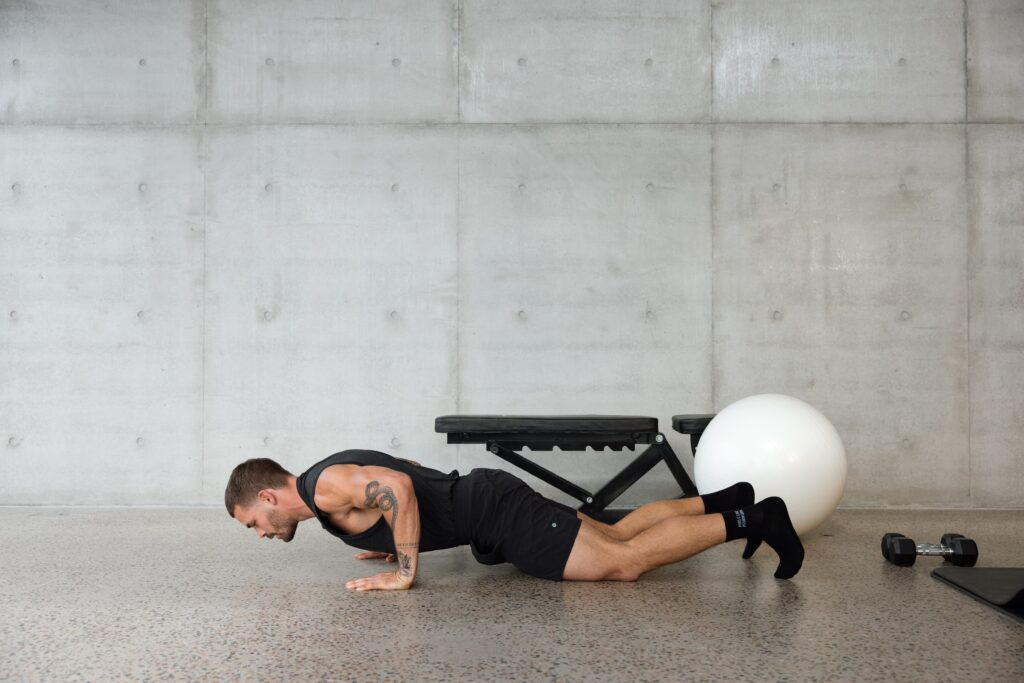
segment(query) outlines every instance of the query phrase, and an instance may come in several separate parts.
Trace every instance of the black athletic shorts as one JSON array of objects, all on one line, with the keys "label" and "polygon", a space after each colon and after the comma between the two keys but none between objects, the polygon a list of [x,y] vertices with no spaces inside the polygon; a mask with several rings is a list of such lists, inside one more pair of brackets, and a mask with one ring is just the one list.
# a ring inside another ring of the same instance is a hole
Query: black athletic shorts
[{"label": "black athletic shorts", "polygon": [[560,580],[582,522],[572,508],[542,496],[517,477],[501,470],[476,468],[456,481],[453,493],[456,522],[460,537],[467,538],[476,561],[486,564],[509,562],[529,575],[550,580]]}]

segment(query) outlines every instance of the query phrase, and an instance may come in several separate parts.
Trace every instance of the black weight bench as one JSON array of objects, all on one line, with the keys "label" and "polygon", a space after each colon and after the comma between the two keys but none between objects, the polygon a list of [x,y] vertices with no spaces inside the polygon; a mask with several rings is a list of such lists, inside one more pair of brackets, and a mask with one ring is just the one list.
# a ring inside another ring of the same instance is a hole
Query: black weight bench
[{"label": "black weight bench", "polygon": [[[546,482],[581,502],[580,511],[596,519],[613,522],[623,515],[605,509],[617,498],[659,462],[665,462],[685,496],[697,495],[697,489],[659,428],[655,417],[594,415],[572,416],[526,416],[454,415],[435,418],[435,432],[447,434],[448,444],[483,443],[489,451]],[[648,447],[599,490],[593,493],[530,460],[517,451],[528,448],[532,451],[583,451],[587,449],[621,451],[626,448],[632,451],[640,443]],[[700,437],[713,415],[679,415],[672,418],[675,431],[690,435],[692,448],[695,453]]]}]

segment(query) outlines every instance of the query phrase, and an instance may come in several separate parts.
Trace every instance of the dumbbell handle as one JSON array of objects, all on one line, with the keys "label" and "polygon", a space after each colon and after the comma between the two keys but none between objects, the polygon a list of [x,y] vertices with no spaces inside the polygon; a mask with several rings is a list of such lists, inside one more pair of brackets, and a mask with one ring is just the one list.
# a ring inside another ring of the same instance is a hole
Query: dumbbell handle
[{"label": "dumbbell handle", "polygon": [[954,553],[953,548],[939,544],[918,543],[916,547],[916,554],[923,556],[940,556],[945,557],[952,556]]}]

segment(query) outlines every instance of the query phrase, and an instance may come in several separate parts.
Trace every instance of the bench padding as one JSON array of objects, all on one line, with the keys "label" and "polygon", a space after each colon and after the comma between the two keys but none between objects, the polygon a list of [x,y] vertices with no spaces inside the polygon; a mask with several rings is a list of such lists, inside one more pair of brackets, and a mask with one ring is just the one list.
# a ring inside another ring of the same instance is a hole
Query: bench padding
[{"label": "bench padding", "polygon": [[690,414],[688,415],[675,415],[672,419],[673,429],[679,433],[688,434],[699,434],[703,432],[711,421],[716,416],[713,414]]},{"label": "bench padding", "polygon": [[594,435],[613,434],[658,433],[658,421],[655,417],[594,415],[566,416],[451,415],[435,418],[435,429],[437,433],[485,435],[485,434],[562,435]]}]

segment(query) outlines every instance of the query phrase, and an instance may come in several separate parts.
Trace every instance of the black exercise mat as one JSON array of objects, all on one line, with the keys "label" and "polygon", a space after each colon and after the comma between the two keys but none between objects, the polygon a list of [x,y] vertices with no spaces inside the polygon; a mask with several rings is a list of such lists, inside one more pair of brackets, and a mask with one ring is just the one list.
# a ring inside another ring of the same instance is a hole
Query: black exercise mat
[{"label": "black exercise mat", "polygon": [[1024,568],[985,568],[946,566],[932,570],[932,576],[1017,620],[1024,623]]}]

